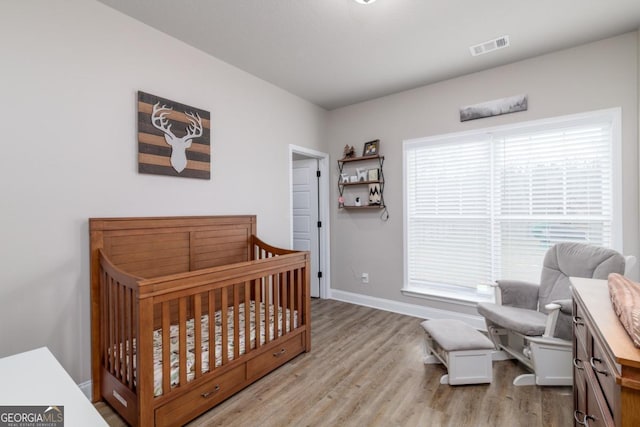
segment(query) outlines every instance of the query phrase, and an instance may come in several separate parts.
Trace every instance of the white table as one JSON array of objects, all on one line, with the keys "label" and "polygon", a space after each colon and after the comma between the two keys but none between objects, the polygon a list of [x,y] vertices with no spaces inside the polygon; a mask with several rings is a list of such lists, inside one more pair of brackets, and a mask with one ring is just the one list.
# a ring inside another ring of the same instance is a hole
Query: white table
[{"label": "white table", "polygon": [[59,405],[64,406],[64,427],[108,426],[105,421],[69,375],[46,347],[41,348],[0,359],[0,405],[4,406],[25,405]]}]

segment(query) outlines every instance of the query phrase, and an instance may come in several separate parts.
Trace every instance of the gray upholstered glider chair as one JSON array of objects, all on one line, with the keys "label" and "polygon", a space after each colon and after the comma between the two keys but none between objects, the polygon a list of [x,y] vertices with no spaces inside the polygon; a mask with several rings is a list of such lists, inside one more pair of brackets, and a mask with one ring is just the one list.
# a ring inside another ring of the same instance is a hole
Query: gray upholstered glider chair
[{"label": "gray upholstered glider chair", "polygon": [[496,303],[478,303],[478,311],[485,319],[489,335],[498,350],[502,350],[526,365],[534,373],[521,375],[514,380],[514,385],[572,385],[572,362],[571,321],[572,307],[569,277],[576,277],[606,279],[610,273],[625,273],[625,258],[614,250],[578,243],[559,243],[549,249],[544,258],[540,284],[534,284],[521,281],[507,280],[498,280],[496,284]]}]

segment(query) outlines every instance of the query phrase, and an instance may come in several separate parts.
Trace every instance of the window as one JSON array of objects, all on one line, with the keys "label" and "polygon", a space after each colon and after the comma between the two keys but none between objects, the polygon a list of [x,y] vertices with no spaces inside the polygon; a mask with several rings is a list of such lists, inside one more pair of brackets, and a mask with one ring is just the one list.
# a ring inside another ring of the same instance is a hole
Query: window
[{"label": "window", "polygon": [[559,241],[575,241],[610,247],[620,247],[614,224],[614,158],[619,152],[619,110],[608,110],[574,116],[408,141],[404,143],[405,203],[405,280],[404,291],[474,301],[492,299],[492,289],[487,285],[500,277],[538,282],[543,257],[548,248]]}]

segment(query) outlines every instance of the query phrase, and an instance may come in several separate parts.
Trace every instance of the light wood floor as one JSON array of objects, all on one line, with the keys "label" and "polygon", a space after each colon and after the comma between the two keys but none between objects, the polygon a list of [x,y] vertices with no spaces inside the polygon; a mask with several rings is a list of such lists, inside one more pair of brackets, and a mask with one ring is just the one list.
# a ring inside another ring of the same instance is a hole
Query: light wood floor
[{"label": "light wood floor", "polygon": [[[404,426],[467,426],[544,427],[572,425],[572,391],[570,387],[515,387],[510,382],[525,370],[513,361],[494,362],[494,381],[489,385],[448,386],[439,384],[439,378],[445,371],[441,365],[423,365],[423,332],[419,325],[421,319],[330,300],[313,300],[312,305],[312,352],[298,357],[193,421],[189,426]],[[95,405],[110,426],[124,426],[123,421],[103,402]]]}]

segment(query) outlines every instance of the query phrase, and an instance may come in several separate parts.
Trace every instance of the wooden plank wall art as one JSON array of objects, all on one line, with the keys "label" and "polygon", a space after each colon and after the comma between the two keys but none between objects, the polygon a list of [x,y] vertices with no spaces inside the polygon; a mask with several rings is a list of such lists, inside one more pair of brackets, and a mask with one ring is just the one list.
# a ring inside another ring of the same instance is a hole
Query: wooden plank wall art
[{"label": "wooden plank wall art", "polygon": [[211,170],[210,135],[210,113],[201,109],[182,104],[161,97],[138,91],[138,160],[140,173],[145,173],[204,179],[210,179]]},{"label": "wooden plank wall art", "polygon": [[460,122],[500,115],[528,110],[528,96],[523,94],[494,100],[481,103],[460,108]]}]

